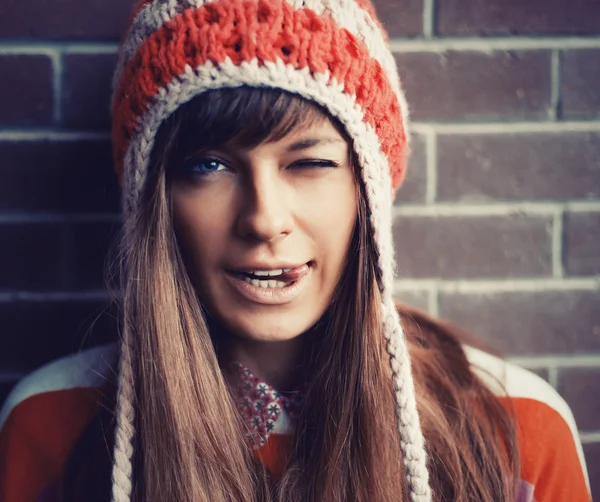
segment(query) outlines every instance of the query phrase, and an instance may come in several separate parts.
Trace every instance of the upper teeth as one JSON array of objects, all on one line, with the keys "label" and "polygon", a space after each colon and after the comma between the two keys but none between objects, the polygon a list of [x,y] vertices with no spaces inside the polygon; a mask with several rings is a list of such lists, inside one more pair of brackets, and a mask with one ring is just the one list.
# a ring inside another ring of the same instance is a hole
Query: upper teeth
[{"label": "upper teeth", "polygon": [[256,276],[277,276],[281,275],[284,271],[287,272],[292,269],[277,269],[273,270],[257,270],[250,272],[252,274]]}]

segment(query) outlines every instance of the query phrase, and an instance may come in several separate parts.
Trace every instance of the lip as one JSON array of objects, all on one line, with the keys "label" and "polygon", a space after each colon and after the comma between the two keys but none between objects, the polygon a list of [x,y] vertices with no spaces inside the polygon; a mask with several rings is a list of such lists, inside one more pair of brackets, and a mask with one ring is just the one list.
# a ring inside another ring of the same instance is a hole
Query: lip
[{"label": "lip", "polygon": [[257,270],[266,270],[289,269],[293,269],[301,267],[307,264],[306,262],[304,263],[279,263],[275,264],[271,263],[268,264],[264,263],[253,263],[246,266],[232,268],[227,270],[236,273],[240,273]]},{"label": "lip", "polygon": [[[283,305],[291,302],[297,298],[303,291],[306,287],[310,278],[313,268],[309,265],[301,276],[296,279],[288,286],[281,288],[261,288],[248,283],[238,276],[236,272],[226,272],[225,275],[229,283],[235,291],[247,300],[253,303],[264,305]],[[273,264],[263,270],[274,269]],[[287,268],[298,268],[297,264],[296,267],[284,267]],[[258,266],[255,270],[261,270]],[[251,268],[245,270],[253,270]]]}]

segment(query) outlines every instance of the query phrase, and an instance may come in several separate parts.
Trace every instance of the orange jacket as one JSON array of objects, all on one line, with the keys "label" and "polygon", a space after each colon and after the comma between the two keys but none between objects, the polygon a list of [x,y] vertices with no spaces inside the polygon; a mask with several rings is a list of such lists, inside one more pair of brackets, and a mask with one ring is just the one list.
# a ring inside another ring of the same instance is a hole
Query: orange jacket
[{"label": "orange jacket", "polygon": [[[98,414],[103,391],[114,374],[118,353],[115,345],[96,348],[56,361],[38,370],[20,382],[9,396],[0,415],[0,502],[59,502],[60,498],[55,490],[64,472],[67,460],[86,428]],[[500,393],[499,380],[509,396],[502,397],[516,412],[521,465],[519,502],[587,502],[591,500],[585,463],[572,413],[564,401],[549,384],[532,373],[478,350],[467,348],[467,354],[474,369],[489,386]],[[291,444],[291,422],[284,408],[274,418],[256,451],[257,456],[276,476],[282,473]]]}]

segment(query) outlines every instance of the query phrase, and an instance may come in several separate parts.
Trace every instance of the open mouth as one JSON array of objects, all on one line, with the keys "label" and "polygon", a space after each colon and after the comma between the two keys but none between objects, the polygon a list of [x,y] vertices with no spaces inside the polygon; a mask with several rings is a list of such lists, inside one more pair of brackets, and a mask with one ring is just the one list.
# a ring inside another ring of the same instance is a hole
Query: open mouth
[{"label": "open mouth", "polygon": [[252,303],[266,305],[281,305],[288,304],[300,297],[310,284],[311,273],[313,262],[309,262],[292,268],[264,269],[234,270],[225,275],[229,278],[229,283],[237,293]]},{"label": "open mouth", "polygon": [[239,273],[240,277],[246,282],[256,287],[265,288],[281,288],[286,287],[290,285],[292,281],[288,281],[284,280],[283,274],[275,276],[270,277],[270,275],[268,280],[263,276],[256,275],[253,273]]},{"label": "open mouth", "polygon": [[262,270],[244,271],[234,273],[241,279],[254,287],[268,289],[285,288],[292,285],[306,274],[312,262],[309,262],[300,266],[293,268],[289,268]]}]

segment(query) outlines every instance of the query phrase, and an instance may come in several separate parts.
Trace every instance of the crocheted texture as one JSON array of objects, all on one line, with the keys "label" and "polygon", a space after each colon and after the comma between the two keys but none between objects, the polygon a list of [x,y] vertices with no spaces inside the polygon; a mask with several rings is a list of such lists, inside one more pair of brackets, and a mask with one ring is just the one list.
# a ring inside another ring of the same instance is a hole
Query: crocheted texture
[{"label": "crocheted texture", "polygon": [[[113,137],[117,172],[122,176],[125,218],[135,213],[157,132],[162,122],[180,106],[202,92],[212,89],[243,86],[279,88],[294,93],[319,104],[340,121],[353,142],[371,212],[370,223],[378,250],[382,287],[384,329],[393,377],[401,446],[406,467],[408,487],[412,502],[429,502],[431,498],[424,441],[420,426],[409,357],[400,323],[393,303],[394,261],[392,226],[392,190],[397,188],[404,179],[408,137],[406,132],[407,108],[401,89],[393,56],[386,45],[384,33],[369,0],[144,0],[136,12],[120,52],[114,80]],[[117,424],[117,449],[124,464],[131,455],[129,450],[134,432],[129,419],[133,396],[126,384],[119,393],[121,413],[126,414]],[[117,470],[124,476],[131,475],[131,466],[121,465]],[[128,376],[124,359],[120,378]]]},{"label": "crocheted texture", "polygon": [[[404,122],[407,123],[407,106],[400,85],[395,61],[385,42],[388,35],[374,15],[374,10],[368,1],[354,3],[347,0],[284,0],[294,8],[309,8],[317,14],[329,16],[340,28],[348,31],[359,40],[363,41],[370,51],[372,57],[380,63],[401,104]],[[154,32],[164,24],[188,8],[198,8],[214,0],[188,0],[184,2],[176,0],[152,0],[141,4],[131,21],[129,30],[120,51],[117,66],[114,77],[113,88],[117,90],[124,67],[131,61],[140,45]]]},{"label": "crocheted texture", "polygon": [[398,187],[404,177],[407,142],[400,101],[392,84],[379,62],[370,55],[368,47],[345,29],[340,29],[330,17],[320,16],[310,9],[295,9],[286,2],[261,0],[257,1],[232,0],[228,2],[213,2],[196,9],[188,9],[166,22],[143,42],[123,72],[113,103],[113,140],[117,173],[122,174],[124,156],[132,136],[140,125],[138,121],[160,89],[183,73],[187,65],[195,68],[209,61],[219,65],[229,57],[236,65],[256,59],[261,63],[279,61],[301,70],[307,68],[314,73],[328,74],[331,81],[344,85],[344,92],[355,98],[356,102],[365,112],[365,120],[376,129],[383,151],[389,160],[394,189]]},{"label": "crocheted texture", "polygon": [[129,502],[131,497],[133,476],[132,470],[133,442],[135,435],[134,421],[135,417],[135,392],[133,370],[133,358],[134,351],[131,345],[131,335],[126,329],[121,346],[121,357],[119,367],[119,381],[117,397],[114,460],[112,474],[112,502]]}]

